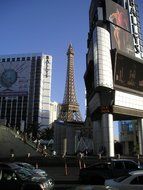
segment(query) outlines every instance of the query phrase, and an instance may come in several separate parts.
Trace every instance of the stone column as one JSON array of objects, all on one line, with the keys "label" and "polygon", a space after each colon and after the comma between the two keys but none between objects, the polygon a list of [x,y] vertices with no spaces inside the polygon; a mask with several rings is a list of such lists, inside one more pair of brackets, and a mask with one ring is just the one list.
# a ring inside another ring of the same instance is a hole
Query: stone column
[{"label": "stone column", "polygon": [[143,119],[141,118],[137,120],[138,122],[138,129],[139,143],[139,154],[142,155],[143,155]]},{"label": "stone column", "polygon": [[102,115],[101,126],[103,130],[103,146],[106,148],[107,156],[112,157],[114,157],[114,137],[113,122],[113,115],[111,114],[106,113]]},{"label": "stone column", "polygon": [[102,131],[100,130],[102,130],[101,126],[101,122],[99,121],[94,121],[93,124],[93,138],[94,150],[94,154],[98,154],[99,152],[99,150],[102,144]]},{"label": "stone column", "polygon": [[137,142],[136,133],[137,129],[137,125],[136,123],[133,127],[133,135],[134,143],[134,147],[133,151],[136,152]]},{"label": "stone column", "polygon": [[127,141],[125,141],[125,155],[129,155],[129,142]]}]

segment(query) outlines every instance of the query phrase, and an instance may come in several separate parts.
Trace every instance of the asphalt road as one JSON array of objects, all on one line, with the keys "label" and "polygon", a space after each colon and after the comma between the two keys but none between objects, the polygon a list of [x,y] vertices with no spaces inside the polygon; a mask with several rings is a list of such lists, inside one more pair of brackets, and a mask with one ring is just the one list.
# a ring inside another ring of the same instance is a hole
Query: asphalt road
[{"label": "asphalt road", "polygon": [[74,184],[68,187],[68,186],[55,187],[55,190],[108,190],[104,187],[106,186],[92,186],[88,185],[84,186],[82,185],[75,186]]},{"label": "asphalt road", "polygon": [[78,179],[79,168],[77,167],[67,167],[68,171],[66,176],[65,168],[63,167],[50,167],[46,166],[48,167],[43,167],[42,169],[46,170],[49,175],[54,178],[55,182],[55,190],[105,190],[107,189],[103,186],[100,186],[86,185],[79,184]]}]

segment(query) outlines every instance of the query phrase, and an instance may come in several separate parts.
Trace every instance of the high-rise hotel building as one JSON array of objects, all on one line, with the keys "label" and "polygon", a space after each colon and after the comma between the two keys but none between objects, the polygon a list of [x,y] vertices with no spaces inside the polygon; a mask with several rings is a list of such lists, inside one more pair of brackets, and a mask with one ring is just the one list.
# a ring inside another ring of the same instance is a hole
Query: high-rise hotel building
[{"label": "high-rise hotel building", "polygon": [[51,89],[51,80],[52,60],[52,56],[46,54],[38,53],[34,53],[30,54],[22,54],[8,55],[0,56],[0,120],[5,121],[6,125],[20,129],[21,131],[28,130],[31,126],[34,132],[37,128],[41,126],[46,126],[48,127],[50,119],[50,111]]},{"label": "high-rise hotel building", "polygon": [[103,146],[106,150],[107,156],[115,156],[114,147],[114,136],[113,121],[130,120],[137,120],[138,131],[139,135],[139,153],[143,155],[143,77],[143,46],[141,32],[140,22],[136,0],[92,0],[91,3],[89,13],[89,30],[87,44],[88,49],[86,59],[86,71],[84,76],[87,94],[86,93],[87,103],[87,113],[92,122],[93,129],[94,151],[96,155]]}]

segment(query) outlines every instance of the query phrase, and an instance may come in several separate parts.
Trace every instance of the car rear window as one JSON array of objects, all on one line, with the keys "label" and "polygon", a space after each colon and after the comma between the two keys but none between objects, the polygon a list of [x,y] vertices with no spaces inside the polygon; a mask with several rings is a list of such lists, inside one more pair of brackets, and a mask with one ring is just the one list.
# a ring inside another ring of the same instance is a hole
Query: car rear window
[{"label": "car rear window", "polygon": [[130,184],[134,184],[143,185],[143,176],[141,175],[142,176],[138,176],[133,179],[130,183]]},{"label": "car rear window", "polygon": [[99,163],[101,164],[96,164],[89,167],[89,169],[109,169],[111,166],[111,164],[107,163]]},{"label": "car rear window", "polygon": [[124,161],[125,167],[127,169],[138,169],[138,165],[136,163],[129,161]]},{"label": "car rear window", "polygon": [[124,165],[122,161],[115,161],[114,164],[114,168],[117,169],[124,169]]}]

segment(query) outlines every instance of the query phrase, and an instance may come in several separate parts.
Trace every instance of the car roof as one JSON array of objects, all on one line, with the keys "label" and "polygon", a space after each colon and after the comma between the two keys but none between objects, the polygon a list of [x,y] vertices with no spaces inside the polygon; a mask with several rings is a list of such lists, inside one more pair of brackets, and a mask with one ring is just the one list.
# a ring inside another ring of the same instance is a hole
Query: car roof
[{"label": "car roof", "polygon": [[143,175],[143,170],[137,170],[129,172],[130,175],[140,175],[138,174]]},{"label": "car roof", "polygon": [[106,160],[97,162],[94,164],[92,165],[101,164],[111,164],[111,162],[116,161],[114,162],[119,161],[129,161],[137,163],[138,162],[133,161],[135,160],[127,159],[121,159],[111,158],[110,160],[106,161],[104,161]]},{"label": "car roof", "polygon": [[102,161],[104,162],[97,162],[93,164],[88,166],[87,168],[88,168],[101,165],[111,165],[111,162],[106,162]]},{"label": "car roof", "polygon": [[8,169],[8,167],[13,169],[18,168],[20,167],[18,165],[14,163],[10,163],[0,162],[0,167],[7,167]]},{"label": "car roof", "polygon": [[130,159],[125,159],[121,158],[123,159],[111,159],[111,161],[129,161],[136,162],[134,160]]},{"label": "car roof", "polygon": [[105,164],[106,165],[111,165],[113,161],[114,162],[118,162],[116,161],[121,162],[125,161],[126,163],[126,161],[133,162],[137,164],[137,162],[133,160],[129,159],[120,159],[112,158],[108,161],[103,160],[105,161],[100,161],[93,164],[87,167],[90,168],[88,167],[93,167],[99,165]]}]

